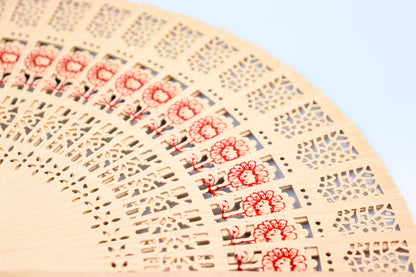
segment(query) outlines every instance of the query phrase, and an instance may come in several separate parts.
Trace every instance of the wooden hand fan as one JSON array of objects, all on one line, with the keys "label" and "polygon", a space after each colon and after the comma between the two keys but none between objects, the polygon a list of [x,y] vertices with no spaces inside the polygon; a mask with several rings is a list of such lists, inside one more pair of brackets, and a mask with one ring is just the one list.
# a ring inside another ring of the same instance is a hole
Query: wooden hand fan
[{"label": "wooden hand fan", "polygon": [[212,28],[186,16],[172,14],[147,5],[140,5],[119,1],[68,0],[54,1],[16,0],[1,3],[0,88],[0,153],[2,245],[0,269],[16,271],[27,270],[95,272],[190,271],[368,271],[413,272],[415,260],[415,229],[407,208],[380,160],[356,128],[323,93],[312,86],[293,69],[281,63],[257,47],[249,44],[218,28]]}]

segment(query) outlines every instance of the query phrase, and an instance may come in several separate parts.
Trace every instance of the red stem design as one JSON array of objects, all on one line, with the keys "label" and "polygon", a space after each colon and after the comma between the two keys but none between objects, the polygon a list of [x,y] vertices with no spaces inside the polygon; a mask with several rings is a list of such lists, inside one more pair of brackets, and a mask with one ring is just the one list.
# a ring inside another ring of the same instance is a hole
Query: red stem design
[{"label": "red stem design", "polygon": [[82,96],[85,100],[89,100],[90,99],[90,95],[93,93],[96,88],[96,86],[92,86],[94,87],[90,87],[85,94],[86,95],[82,95]]},{"label": "red stem design", "polygon": [[62,92],[62,89],[65,84],[67,80],[65,77],[61,82],[59,86],[55,89],[55,95],[54,93],[55,97],[58,93]]},{"label": "red stem design", "polygon": [[132,122],[142,115],[149,107],[150,106],[146,106],[144,109],[135,115],[131,118],[130,123]]},{"label": "red stem design", "polygon": [[[117,106],[118,101],[120,101],[123,96],[124,95],[121,95],[113,101],[109,102],[108,105],[109,106],[107,110],[107,112],[108,112]],[[113,102],[114,104],[114,105],[110,103]]]},{"label": "red stem design", "polygon": [[200,169],[212,163],[214,161],[212,160],[208,160],[208,161],[203,164],[202,164],[197,167],[196,168],[196,164],[192,164],[195,171],[200,172]]},{"label": "red stem design", "polygon": [[235,257],[235,258],[237,262],[237,269],[235,270],[239,271],[243,271],[243,269],[241,267],[243,263],[242,258]]},{"label": "red stem design", "polygon": [[5,73],[6,75],[5,69],[2,68],[1,71],[0,83],[4,83],[4,80],[3,80]]},{"label": "red stem design", "polygon": [[34,73],[34,75],[30,77],[29,78],[27,82],[25,84],[29,86],[30,87],[34,87],[35,83],[34,85],[34,82],[37,76],[37,73]]},{"label": "red stem design", "polygon": [[188,142],[178,147],[174,146],[175,147],[175,151],[170,152],[170,154],[172,154],[176,151],[179,151],[177,152],[182,153],[182,150],[180,150],[194,142],[193,138],[192,140],[191,140]]},{"label": "red stem design", "polygon": [[150,129],[153,130],[156,134],[157,135],[161,136],[163,134],[161,132],[157,130],[157,128],[151,126],[146,126]]},{"label": "red stem design", "polygon": [[[217,189],[218,188],[213,189],[212,186],[215,181],[215,180],[212,182],[207,181],[204,177],[202,180],[205,185],[207,186],[207,190],[208,190],[207,192],[212,194],[213,197],[216,197],[217,195],[216,191]],[[224,216],[224,212],[226,211],[224,211],[219,207],[221,209],[222,213],[222,217],[225,221],[227,219]]]},{"label": "red stem design", "polygon": [[179,148],[178,148],[176,143],[172,143],[174,144],[170,144],[174,147],[175,151],[173,151],[169,154],[172,154],[177,151],[180,153],[182,153],[182,150]]},{"label": "red stem design", "polygon": [[167,129],[172,126],[172,123],[169,123],[168,125],[163,128],[160,132],[162,132],[166,130]]}]

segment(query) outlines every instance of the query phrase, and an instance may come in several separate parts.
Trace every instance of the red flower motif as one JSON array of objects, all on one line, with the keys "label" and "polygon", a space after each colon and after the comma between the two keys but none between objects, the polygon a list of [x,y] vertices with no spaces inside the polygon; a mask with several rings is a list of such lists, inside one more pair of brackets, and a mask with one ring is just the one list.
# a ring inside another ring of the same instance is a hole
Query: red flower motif
[{"label": "red flower motif", "polygon": [[215,137],[225,131],[226,125],[220,118],[215,118],[215,119],[211,116],[207,116],[205,117],[200,119],[196,121],[190,126],[189,133],[190,136],[194,141],[199,143],[204,141]]},{"label": "red flower motif", "polygon": [[283,241],[287,239],[293,239],[291,240],[297,239],[297,234],[294,232],[296,228],[292,225],[287,225],[287,221],[283,219],[279,220],[274,219],[272,220],[265,220],[254,229],[253,236],[256,242],[256,243],[261,242],[278,242]]},{"label": "red flower motif", "polygon": [[79,86],[67,86],[63,88],[63,91],[66,92],[69,90],[71,91],[72,95],[76,97],[80,97],[83,96],[84,90]]},{"label": "red flower motif", "polygon": [[221,211],[226,212],[230,209],[230,207],[228,201],[224,200],[219,204],[217,204],[217,205]]},{"label": "red flower motif", "polygon": [[221,140],[217,142],[211,147],[210,152],[210,156],[216,164],[221,164],[241,157],[248,153],[249,149],[243,140],[238,140],[234,137],[229,137],[231,138]]},{"label": "red flower motif", "polygon": [[261,191],[252,193],[246,197],[242,204],[242,207],[246,216],[251,217],[261,215],[269,214],[279,212],[285,208],[286,206],[284,202],[282,202],[282,197],[279,195],[274,195],[274,192],[270,190],[266,191]]},{"label": "red flower motif", "polygon": [[267,252],[267,254],[263,256],[262,263],[262,267],[263,271],[304,271],[307,269],[306,258],[302,255],[298,255],[299,251],[294,248],[276,248],[271,251]]},{"label": "red flower motif", "polygon": [[243,251],[242,253],[236,253],[235,252],[234,257],[237,263],[237,271],[242,271],[242,267],[241,269],[242,264],[248,261],[249,257],[247,251]]},{"label": "red flower motif", "polygon": [[268,172],[262,164],[258,164],[252,160],[248,162],[243,162],[234,166],[228,173],[227,177],[229,182],[231,186],[237,189],[243,189],[268,182],[269,180],[268,176],[269,174]]},{"label": "red flower motif", "polygon": [[159,127],[159,123],[154,119],[150,119],[148,124],[145,126],[154,131],[158,131],[157,130]]},{"label": "red flower motif", "polygon": [[135,114],[136,113],[136,109],[133,105],[129,104],[126,104],[123,109],[123,111],[122,109],[123,113],[129,116],[131,116]]},{"label": "red flower motif", "polygon": [[58,53],[55,49],[46,47],[41,47],[31,50],[31,51],[27,56],[24,61],[25,67],[30,71],[36,73],[44,73],[51,65],[55,59]]},{"label": "red flower motif", "polygon": [[188,157],[190,158],[186,160],[193,165],[195,165],[200,159],[196,153],[191,153],[190,157]]},{"label": "red flower motif", "polygon": [[167,115],[170,121],[175,124],[180,124],[192,118],[199,113],[200,113],[203,108],[203,105],[198,102],[198,101],[194,99],[190,100],[186,98],[181,100],[180,100],[171,105],[168,110]]},{"label": "red flower motif", "polygon": [[15,76],[14,81],[14,85],[18,86],[22,86],[25,85],[26,79],[22,76]]},{"label": "red flower motif", "polygon": [[170,100],[179,93],[179,89],[175,86],[173,85],[169,82],[157,82],[145,89],[145,91],[142,96],[142,99],[144,103],[153,108],[154,108],[169,101]]},{"label": "red flower motif", "polygon": [[57,86],[57,82],[54,80],[46,80],[43,86],[43,89],[50,90],[56,89],[54,88]]},{"label": "red flower motif", "polygon": [[110,102],[110,98],[109,96],[105,94],[101,94],[98,98],[97,102],[100,104],[105,105],[106,105]]},{"label": "red flower motif", "polygon": [[66,79],[75,78],[81,73],[90,61],[90,58],[85,55],[78,53],[70,53],[72,54],[67,54],[57,62],[56,68],[58,75]]},{"label": "red flower motif", "polygon": [[15,65],[18,61],[21,55],[22,49],[20,46],[8,43],[0,47],[0,68],[1,68],[5,71],[7,71],[12,70]]},{"label": "red flower motif", "polygon": [[115,87],[118,92],[122,95],[125,96],[129,96],[138,91],[142,86],[148,82],[150,78],[149,78],[148,74],[147,74],[141,70],[136,70],[134,71],[128,71],[119,76],[116,81]]},{"label": "red flower motif", "polygon": [[115,75],[119,68],[118,64],[111,61],[99,61],[93,66],[88,70],[87,77],[90,83],[97,87],[101,87],[103,86]]},{"label": "red flower motif", "polygon": [[240,263],[244,263],[248,261],[249,257],[247,251],[243,251],[242,253],[235,253],[234,256],[236,260],[242,262]]}]

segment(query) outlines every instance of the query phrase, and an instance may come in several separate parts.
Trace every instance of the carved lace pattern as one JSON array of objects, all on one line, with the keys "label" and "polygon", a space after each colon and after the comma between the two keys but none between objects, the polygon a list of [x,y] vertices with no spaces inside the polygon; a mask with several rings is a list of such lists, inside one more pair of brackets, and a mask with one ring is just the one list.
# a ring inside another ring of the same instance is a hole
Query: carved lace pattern
[{"label": "carved lace pattern", "polygon": [[154,34],[160,30],[166,23],[166,21],[151,14],[144,12],[139,15],[133,24],[123,33],[122,38],[126,44],[126,45],[130,47],[141,48],[152,38]]},{"label": "carved lace pattern", "polygon": [[296,158],[306,165],[309,168],[314,170],[322,167],[323,166],[328,166],[356,159],[358,157],[358,153],[348,138],[342,130],[340,130],[303,143],[298,145],[298,150]]},{"label": "carved lace pattern", "polygon": [[60,1],[57,8],[54,12],[52,17],[48,23],[56,32],[60,32],[65,31],[72,32],[85,16],[86,12],[90,9],[90,5],[88,2],[73,0],[67,1]]},{"label": "carved lace pattern", "polygon": [[123,22],[129,15],[131,11],[129,11],[105,4],[104,5],[91,21],[86,29],[90,33],[93,38],[104,38],[106,39],[111,38],[112,35]]},{"label": "carved lace pattern", "polygon": [[406,241],[396,241],[392,242],[388,241],[381,241],[383,242],[363,243],[358,243],[350,244],[350,250],[348,250],[344,257],[346,263],[350,266],[352,271],[369,272],[369,271],[380,272],[414,272],[414,267],[410,260],[410,253],[408,245]]},{"label": "carved lace pattern", "polygon": [[268,111],[276,110],[279,106],[282,106],[295,100],[300,96],[304,94],[300,89],[295,86],[295,84],[287,78],[285,76],[281,76],[263,85],[257,89],[251,92],[246,95],[248,102],[248,107],[264,114]]},{"label": "carved lace pattern", "polygon": [[18,0],[10,20],[17,26],[21,28],[26,27],[36,27],[45,10],[47,5],[49,1],[47,0]]},{"label": "carved lace pattern", "polygon": [[188,58],[188,62],[192,70],[207,74],[218,68],[220,66],[233,54],[239,51],[231,45],[217,37],[216,37],[210,41],[196,52],[195,54]]},{"label": "carved lace pattern", "polygon": [[194,29],[181,23],[180,23],[175,26],[172,29],[162,40],[158,42],[155,46],[156,51],[160,57],[163,57],[172,59],[176,59],[198,39],[203,34]]}]

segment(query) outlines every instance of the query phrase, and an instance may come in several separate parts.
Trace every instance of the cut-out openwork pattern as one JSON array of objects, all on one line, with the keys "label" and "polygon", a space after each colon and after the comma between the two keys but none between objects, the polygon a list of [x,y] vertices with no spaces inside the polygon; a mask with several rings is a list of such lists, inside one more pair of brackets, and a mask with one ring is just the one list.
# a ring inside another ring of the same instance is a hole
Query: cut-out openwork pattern
[{"label": "cut-out openwork pattern", "polygon": [[248,107],[263,113],[273,110],[290,102],[297,99],[299,96],[303,95],[302,91],[298,88],[294,86],[292,82],[284,76],[281,76],[251,92],[246,95],[248,102]]},{"label": "cut-out openwork pattern", "polygon": [[352,122],[343,115],[329,99],[292,69],[258,48],[218,28],[212,28],[193,19],[146,5],[109,0],[0,0],[1,41],[0,48],[0,221],[5,227],[0,230],[0,270],[36,270],[56,272],[239,271],[388,271],[413,272],[416,259],[416,231],[406,207],[383,165]]},{"label": "cut-out openwork pattern", "polygon": [[396,231],[401,230],[395,219],[395,214],[391,206],[392,205],[380,205],[378,206],[374,206],[359,208],[361,209],[346,210],[338,212],[338,216],[332,226],[340,232],[347,234],[374,232],[391,231]]},{"label": "cut-out openwork pattern", "polygon": [[177,231],[194,227],[200,227],[205,225],[201,222],[201,218],[198,210],[189,210],[191,211],[179,212],[172,215],[146,219],[147,220],[141,219],[134,223],[136,226],[136,233],[139,234],[144,233],[153,234],[157,234],[167,232]]},{"label": "cut-out openwork pattern", "polygon": [[342,130],[340,130],[311,140],[298,145],[297,159],[302,161],[308,168],[315,170],[324,166],[328,166],[356,159],[358,156],[358,152],[351,143],[349,139]]},{"label": "cut-out openwork pattern", "polygon": [[143,263],[143,268],[147,271],[193,271],[197,271],[206,270],[214,267],[214,263],[212,255],[203,254],[201,255],[193,255],[177,257],[162,257],[148,258],[144,259]]},{"label": "cut-out openwork pattern", "polygon": [[33,143],[38,144],[50,139],[66,125],[74,114],[69,108],[61,106],[57,108],[53,114],[51,114],[44,124],[36,127],[36,131],[32,132],[32,133],[28,141]]},{"label": "cut-out openwork pattern", "polygon": [[0,0],[0,18],[2,16],[6,3],[7,0]]},{"label": "cut-out openwork pattern", "polygon": [[16,140],[19,139],[22,135],[27,134],[33,130],[39,123],[44,117],[44,113],[42,109],[47,108],[48,104],[44,102],[36,102],[33,106],[23,111],[22,116],[18,118],[12,126],[8,129],[6,137]]},{"label": "cut-out openwork pattern", "polygon": [[49,24],[56,32],[67,31],[72,32],[85,16],[86,13],[91,6],[90,3],[83,1],[72,0],[70,1],[60,1],[58,6],[52,17],[49,22]]},{"label": "cut-out openwork pattern", "polygon": [[154,46],[159,56],[162,57],[172,59],[177,59],[179,55],[189,48],[196,40],[202,36],[201,32],[187,25],[180,23],[175,26],[170,31],[165,37]]},{"label": "cut-out openwork pattern", "polygon": [[65,132],[63,132],[56,136],[56,139],[52,140],[48,147],[54,149],[61,152],[67,149],[75,144],[79,140],[87,134],[92,129],[94,124],[99,124],[100,121],[95,119],[95,117],[87,114],[84,114],[77,122],[73,122],[68,128]]},{"label": "cut-out openwork pattern", "polygon": [[95,16],[89,24],[86,29],[92,37],[97,38],[102,38],[109,39],[112,35],[125,20],[129,16],[131,12],[127,10],[118,8],[118,7],[105,4]]},{"label": "cut-out openwork pattern", "polygon": [[151,14],[144,12],[138,16],[133,24],[126,30],[122,36],[123,41],[125,42],[127,46],[132,47],[141,48],[146,45],[146,44],[154,35],[156,33],[161,30],[162,27],[166,25],[167,21],[161,18],[158,18]]},{"label": "cut-out openwork pattern", "polygon": [[154,239],[144,239],[140,241],[140,245],[144,248],[141,250],[145,253],[151,252],[158,253],[165,253],[170,251],[185,250],[193,250],[198,248],[198,245],[209,245],[209,239],[207,238],[207,234],[192,234],[190,235],[183,235],[177,238],[175,237],[172,238],[168,237],[160,237],[158,240]]},{"label": "cut-out openwork pattern", "polygon": [[28,28],[32,27],[36,27],[44,12],[46,8],[49,1],[47,0],[18,0],[12,15],[11,20],[15,25],[21,28],[25,27]]},{"label": "cut-out openwork pattern", "polygon": [[344,257],[348,265],[352,267],[352,271],[369,272],[369,271],[380,272],[413,272],[414,266],[410,259],[410,252],[406,241],[401,240],[392,242],[388,241],[385,241],[373,243],[360,243],[352,244]]},{"label": "cut-out openwork pattern", "polygon": [[229,69],[221,74],[219,77],[221,81],[221,87],[229,90],[235,92],[237,92],[253,84],[257,80],[272,70],[270,67],[261,60],[253,55],[250,55],[238,63],[234,65]]},{"label": "cut-out openwork pattern", "polygon": [[26,101],[24,98],[21,98],[13,96],[6,96],[2,101],[0,105],[0,120],[1,118],[0,127],[2,131],[3,131],[11,125],[14,121],[19,113],[20,110]]},{"label": "cut-out openwork pattern", "polygon": [[349,170],[331,175],[328,175],[321,178],[321,182],[317,191],[320,195],[330,203],[335,203],[339,201],[344,201],[356,199],[361,197],[376,196],[383,194],[382,190],[376,181],[375,176],[369,165],[367,166]]},{"label": "cut-out openwork pattern", "polygon": [[289,139],[297,135],[301,135],[308,132],[318,129],[323,126],[330,124],[332,121],[319,104],[314,101],[310,103],[307,103],[280,116],[275,118],[275,127],[274,131]]},{"label": "cut-out openwork pattern", "polygon": [[192,70],[207,74],[218,68],[222,64],[234,53],[239,51],[231,45],[230,45],[225,41],[217,37],[216,37],[201,48],[194,54],[188,59],[188,61]]}]

